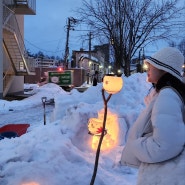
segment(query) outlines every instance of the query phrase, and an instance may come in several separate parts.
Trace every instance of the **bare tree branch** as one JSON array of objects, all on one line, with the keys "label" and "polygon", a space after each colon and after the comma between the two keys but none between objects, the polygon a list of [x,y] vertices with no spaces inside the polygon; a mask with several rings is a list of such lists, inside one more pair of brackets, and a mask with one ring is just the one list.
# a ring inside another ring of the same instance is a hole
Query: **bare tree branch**
[{"label": "bare tree branch", "polygon": [[93,34],[98,36],[100,40],[104,40],[104,42],[108,42],[113,41],[114,44],[112,46],[114,50],[115,65],[115,69],[124,68],[124,72],[126,76],[130,76],[130,62],[134,55],[142,48],[148,44],[156,41],[162,39],[167,39],[172,38],[173,34],[177,34],[177,32],[174,32],[174,28],[177,28],[182,25],[183,22],[175,21],[182,16],[182,11],[185,10],[185,6],[177,6],[180,0],[162,0],[160,1],[148,0],[94,0],[83,0],[83,6],[76,11],[83,23],[84,23],[91,29]]}]

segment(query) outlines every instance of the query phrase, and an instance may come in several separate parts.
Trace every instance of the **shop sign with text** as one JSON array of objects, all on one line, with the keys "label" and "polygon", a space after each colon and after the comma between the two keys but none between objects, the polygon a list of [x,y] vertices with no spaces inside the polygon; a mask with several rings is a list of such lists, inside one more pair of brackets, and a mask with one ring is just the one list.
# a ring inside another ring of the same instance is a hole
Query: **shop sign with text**
[{"label": "shop sign with text", "polygon": [[55,71],[48,72],[49,80],[48,82],[50,83],[54,83],[61,86],[65,86],[72,85],[73,81],[73,78],[72,73],[74,73],[70,70],[66,70],[61,72]]}]

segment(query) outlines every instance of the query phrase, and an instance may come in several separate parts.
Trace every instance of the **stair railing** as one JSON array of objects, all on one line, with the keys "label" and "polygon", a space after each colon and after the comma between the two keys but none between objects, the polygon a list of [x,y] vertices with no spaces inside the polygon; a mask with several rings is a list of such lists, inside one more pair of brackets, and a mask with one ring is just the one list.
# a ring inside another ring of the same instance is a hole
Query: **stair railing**
[{"label": "stair railing", "polygon": [[27,63],[24,57],[27,52],[26,49],[22,35],[15,15],[14,12],[5,5],[3,7],[3,24],[4,28],[16,35],[17,42],[18,46],[20,49],[21,56],[25,67],[28,72],[29,72],[29,68]]}]

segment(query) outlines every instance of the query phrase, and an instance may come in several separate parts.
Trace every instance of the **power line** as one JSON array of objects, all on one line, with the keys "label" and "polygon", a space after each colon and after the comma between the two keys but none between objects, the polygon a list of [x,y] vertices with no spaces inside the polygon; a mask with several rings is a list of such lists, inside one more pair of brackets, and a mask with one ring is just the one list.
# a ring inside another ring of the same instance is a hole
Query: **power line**
[{"label": "power line", "polygon": [[34,47],[41,51],[43,51],[52,53],[56,53],[64,51],[65,50],[60,50],[56,51],[46,50],[39,47],[29,41],[25,39],[26,43],[27,42]]}]

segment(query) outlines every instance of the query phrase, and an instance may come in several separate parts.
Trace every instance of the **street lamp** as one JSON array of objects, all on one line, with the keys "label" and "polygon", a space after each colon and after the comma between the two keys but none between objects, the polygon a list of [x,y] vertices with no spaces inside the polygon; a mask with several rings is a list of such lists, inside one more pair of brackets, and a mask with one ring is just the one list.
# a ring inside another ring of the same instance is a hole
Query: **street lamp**
[{"label": "street lamp", "polygon": [[182,75],[183,81],[185,84],[185,62],[182,66]]},{"label": "street lamp", "polygon": [[185,62],[182,66],[182,69],[184,73],[185,71]]},{"label": "street lamp", "polygon": [[146,72],[148,69],[148,64],[145,62],[144,62],[142,67],[144,72]]},{"label": "street lamp", "polygon": [[112,73],[111,72],[111,66],[108,66],[108,74]]},{"label": "street lamp", "polygon": [[47,97],[43,97],[41,98],[44,110],[44,125],[46,125],[46,117],[45,108]]},{"label": "street lamp", "polygon": [[117,76],[120,77],[121,77],[123,73],[121,69],[118,69],[117,72]]}]

